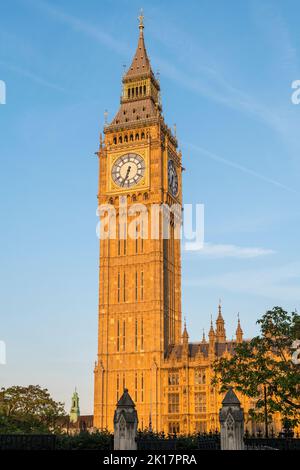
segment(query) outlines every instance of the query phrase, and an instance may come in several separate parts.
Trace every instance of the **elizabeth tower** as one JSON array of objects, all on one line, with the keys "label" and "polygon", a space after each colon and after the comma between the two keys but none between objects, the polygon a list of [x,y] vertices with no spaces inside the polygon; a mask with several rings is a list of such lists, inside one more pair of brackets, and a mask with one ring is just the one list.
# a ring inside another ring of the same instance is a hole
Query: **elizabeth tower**
[{"label": "elizabeth tower", "polygon": [[[140,16],[138,46],[131,65],[123,77],[120,107],[114,119],[104,127],[104,139],[100,141],[99,158],[99,186],[98,199],[99,205],[109,205],[114,208],[116,216],[116,236],[100,240],[98,356],[95,366],[94,423],[97,428],[113,430],[113,417],[117,401],[126,387],[135,403],[141,428],[152,426],[153,430],[160,430],[164,397],[161,380],[164,361],[173,345],[181,341],[181,275],[180,240],[175,236],[174,219],[169,217],[169,237],[163,236],[163,210],[176,204],[181,208],[182,200],[181,167],[181,154],[177,149],[176,137],[164,122],[160,98],[160,85],[152,70],[145,46],[143,17]],[[136,216],[138,204],[148,211],[148,225],[146,230],[141,221],[135,225],[135,237],[128,235],[129,222],[124,222],[122,212],[125,204],[129,213],[134,206]],[[154,206],[159,208],[159,226],[154,237],[150,227],[154,217],[150,209]]]}]

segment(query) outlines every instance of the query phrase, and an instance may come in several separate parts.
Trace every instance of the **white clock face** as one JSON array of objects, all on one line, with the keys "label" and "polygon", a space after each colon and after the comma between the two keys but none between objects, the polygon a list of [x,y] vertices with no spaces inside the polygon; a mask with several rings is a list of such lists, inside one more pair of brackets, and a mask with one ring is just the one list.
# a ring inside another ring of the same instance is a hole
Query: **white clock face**
[{"label": "white clock face", "polygon": [[170,159],[168,162],[168,181],[169,189],[174,197],[175,196],[176,196],[178,192],[178,178],[177,173],[174,162]]},{"label": "white clock face", "polygon": [[143,177],[145,173],[145,164],[144,159],[139,155],[134,153],[130,153],[122,156],[117,159],[112,168],[112,178],[115,183],[120,187],[129,188],[137,184]]}]

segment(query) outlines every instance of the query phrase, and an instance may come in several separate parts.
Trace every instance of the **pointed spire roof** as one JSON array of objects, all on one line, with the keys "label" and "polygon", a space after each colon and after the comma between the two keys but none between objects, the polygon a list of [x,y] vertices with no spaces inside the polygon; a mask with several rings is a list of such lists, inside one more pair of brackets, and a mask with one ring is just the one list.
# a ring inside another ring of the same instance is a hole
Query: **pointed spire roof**
[{"label": "pointed spire roof", "polygon": [[126,408],[131,407],[135,407],[135,405],[128,392],[128,389],[126,388],[125,387],[124,391],[117,404],[117,407],[124,407]]},{"label": "pointed spire roof", "polygon": [[221,299],[219,299],[218,312],[217,322],[219,321],[223,321],[224,323],[224,320],[222,314],[222,308]]},{"label": "pointed spire roof", "polygon": [[210,336],[215,334],[213,325],[212,314],[211,316],[211,322],[210,326],[209,335]]},{"label": "pointed spire roof", "polygon": [[240,405],[240,402],[234,391],[232,387],[230,387],[222,401],[222,405]]},{"label": "pointed spire roof", "polygon": [[142,9],[139,18],[138,16],[139,22],[139,36],[138,45],[133,59],[131,65],[128,70],[123,79],[134,77],[138,75],[142,75],[152,73],[150,62],[148,57],[144,40],[144,32],[143,34],[144,26],[144,19],[143,12]]},{"label": "pointed spire roof", "polygon": [[205,332],[203,328],[203,332],[202,343],[206,343],[206,341]]},{"label": "pointed spire roof", "polygon": [[182,334],[182,338],[186,340],[188,340],[189,336],[187,330],[186,324],[186,320],[184,320],[184,329]]},{"label": "pointed spire roof", "polygon": [[237,341],[238,341],[242,342],[243,336],[243,331],[240,324],[240,320],[239,313],[238,314],[238,323],[236,331],[236,335]]}]

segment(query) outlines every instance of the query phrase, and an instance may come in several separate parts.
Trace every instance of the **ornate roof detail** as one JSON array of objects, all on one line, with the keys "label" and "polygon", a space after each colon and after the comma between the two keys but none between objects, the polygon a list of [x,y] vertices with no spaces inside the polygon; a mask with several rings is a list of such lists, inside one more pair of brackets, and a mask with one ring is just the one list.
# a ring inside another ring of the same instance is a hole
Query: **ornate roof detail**
[{"label": "ornate roof detail", "polygon": [[[110,124],[105,126],[104,132],[106,133],[117,130],[150,125],[154,122],[160,122],[163,127],[164,121],[161,111],[160,86],[152,71],[145,44],[144,37],[144,31],[143,13],[139,17],[139,36],[137,48],[130,67],[124,75],[122,80],[123,86],[120,108]],[[176,144],[177,146],[176,138],[173,137]],[[167,129],[171,137],[171,132]]]},{"label": "ornate roof detail", "polygon": [[124,81],[128,78],[136,77],[138,75],[143,75],[152,73],[150,62],[148,57],[144,40],[144,32],[143,34],[144,26],[144,17],[142,11],[139,17],[139,31],[140,29],[138,44],[135,54],[130,67],[124,77]]},{"label": "ornate roof detail", "polygon": [[235,405],[240,405],[240,402],[234,391],[232,387],[230,387],[223,400],[222,401],[222,405],[228,405],[226,406]]},{"label": "ornate roof detail", "polygon": [[117,404],[118,407],[125,407],[123,408],[131,407],[135,407],[135,405],[128,392],[128,390],[129,389],[125,388],[123,393]]}]

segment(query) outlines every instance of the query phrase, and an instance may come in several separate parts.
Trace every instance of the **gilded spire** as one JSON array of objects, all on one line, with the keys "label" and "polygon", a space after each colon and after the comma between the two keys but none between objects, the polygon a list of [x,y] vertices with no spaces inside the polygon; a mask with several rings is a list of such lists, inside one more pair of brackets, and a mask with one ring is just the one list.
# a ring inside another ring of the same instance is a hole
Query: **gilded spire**
[{"label": "gilded spire", "polygon": [[203,332],[202,343],[206,343],[206,341],[205,332],[203,328]]}]

